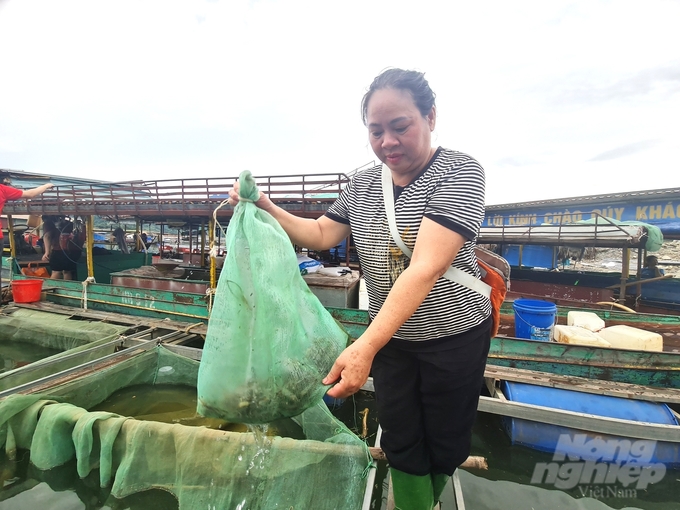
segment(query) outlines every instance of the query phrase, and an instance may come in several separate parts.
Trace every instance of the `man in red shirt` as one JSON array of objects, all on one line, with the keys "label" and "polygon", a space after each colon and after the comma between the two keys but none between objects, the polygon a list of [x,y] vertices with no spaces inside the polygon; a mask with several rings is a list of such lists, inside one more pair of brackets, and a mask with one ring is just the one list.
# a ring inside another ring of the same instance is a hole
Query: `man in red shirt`
[{"label": "man in red shirt", "polygon": [[[6,201],[17,200],[24,198],[35,198],[54,186],[52,183],[48,183],[29,190],[23,190],[12,187],[8,174],[0,171],[0,215]],[[2,264],[2,256],[4,249],[4,243],[2,231],[0,228],[0,268]],[[0,289],[2,286],[2,273],[0,269]]]}]

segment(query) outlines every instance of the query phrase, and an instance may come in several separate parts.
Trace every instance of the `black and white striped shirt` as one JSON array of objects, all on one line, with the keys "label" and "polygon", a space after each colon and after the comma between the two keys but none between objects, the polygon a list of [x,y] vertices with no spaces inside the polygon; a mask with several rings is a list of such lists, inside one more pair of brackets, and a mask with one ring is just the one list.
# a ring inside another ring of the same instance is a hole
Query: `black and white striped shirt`
[{"label": "black and white striped shirt", "polygon": [[[395,189],[395,210],[397,226],[405,244],[413,250],[423,216],[428,218],[460,234],[467,239],[454,261],[453,266],[479,277],[479,272],[474,252],[475,242],[484,214],[485,175],[483,169],[476,160],[460,152],[439,148],[423,172],[409,186]],[[374,318],[384,302],[394,282],[409,264],[409,259],[395,244],[390,233],[383,198],[381,180],[381,165],[355,175],[326,214],[330,219],[350,225],[353,238],[364,274],[369,298],[369,315]],[[412,341],[434,340],[462,333],[480,324],[489,317],[491,310],[490,300],[469,289],[441,277],[419,308],[396,333],[395,338]]]}]

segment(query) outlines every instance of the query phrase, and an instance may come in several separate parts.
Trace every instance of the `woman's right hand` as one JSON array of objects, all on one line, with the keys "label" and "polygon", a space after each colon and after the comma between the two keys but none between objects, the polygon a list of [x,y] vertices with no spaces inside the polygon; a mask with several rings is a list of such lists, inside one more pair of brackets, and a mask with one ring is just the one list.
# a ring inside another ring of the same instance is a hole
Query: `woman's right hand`
[{"label": "woman's right hand", "polygon": [[[264,210],[268,211],[275,207],[274,203],[272,202],[270,198],[260,191],[259,194],[259,198],[254,202],[256,206]],[[237,181],[232,189],[228,193],[229,195],[228,204],[235,206],[239,201],[239,182]]]}]

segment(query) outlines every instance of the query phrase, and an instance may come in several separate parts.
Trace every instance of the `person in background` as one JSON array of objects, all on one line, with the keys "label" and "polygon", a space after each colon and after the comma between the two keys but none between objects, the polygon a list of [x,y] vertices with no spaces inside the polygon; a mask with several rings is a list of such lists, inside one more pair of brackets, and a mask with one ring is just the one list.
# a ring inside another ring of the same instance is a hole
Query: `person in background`
[{"label": "person in background", "polygon": [[86,232],[85,223],[80,219],[74,218],[73,221],[68,221],[61,233],[60,240],[60,244],[62,248],[66,253],[68,258],[73,264],[73,279],[75,279],[77,271],[77,263],[82,254],[84,244],[86,240]]},{"label": "person in background", "polygon": [[645,258],[644,268],[641,271],[641,278],[647,279],[648,278],[653,278],[663,276],[665,276],[665,271],[658,267],[658,259],[655,255],[650,255]]},{"label": "person in background", "polygon": [[[380,165],[356,174],[324,216],[316,220],[297,217],[279,207],[261,192],[256,204],[277,219],[295,245],[317,250],[328,250],[352,234],[367,284],[371,323],[362,336],[343,351],[322,383],[334,386],[326,393],[331,397],[342,398],[357,392],[372,372],[379,421],[383,430],[381,444],[389,462],[396,508],[404,510],[432,510],[452,473],[470,454],[472,432],[491,338],[491,304],[487,297],[442,277],[451,265],[480,278],[474,243],[484,216],[485,174],[477,160],[460,152],[430,145],[436,121],[435,96],[422,72],[390,68],[376,77],[362,100],[362,116],[373,152],[389,170],[389,185],[393,186],[396,223],[403,242],[414,252],[409,260],[390,235],[383,197]],[[230,204],[238,203],[238,184],[230,192]]]},{"label": "person in background", "polygon": [[[35,198],[54,186],[52,183],[47,183],[32,189],[24,190],[11,186],[11,180],[8,173],[0,171],[0,213],[1,215],[5,202],[14,200]],[[2,265],[2,258],[4,250],[4,241],[2,231],[0,228],[0,268]],[[0,287],[2,287],[2,273],[0,269]]]},{"label": "person in background", "polygon": [[146,232],[142,232],[139,236],[139,250],[137,251],[143,252],[147,252],[148,250],[148,242],[149,244],[148,236]]},{"label": "person in background", "polygon": [[126,254],[130,254],[129,248],[127,244],[126,235],[125,231],[121,227],[117,227],[113,232],[113,237],[116,242],[118,247],[122,253]]},{"label": "person in background", "polygon": [[50,217],[43,218],[43,225],[44,233],[43,237],[45,252],[42,259],[49,263],[51,271],[51,279],[75,280],[77,271],[77,262],[81,255],[82,251],[82,244],[79,245],[74,239],[73,232],[74,226],[71,221],[64,219],[60,219],[57,221]]},{"label": "person in background", "polygon": [[55,219],[44,215],[43,220],[43,242],[44,252],[41,260],[49,263],[51,271],[50,279],[64,279],[63,267],[66,263],[65,256],[60,247],[59,240],[61,234],[55,223]]}]

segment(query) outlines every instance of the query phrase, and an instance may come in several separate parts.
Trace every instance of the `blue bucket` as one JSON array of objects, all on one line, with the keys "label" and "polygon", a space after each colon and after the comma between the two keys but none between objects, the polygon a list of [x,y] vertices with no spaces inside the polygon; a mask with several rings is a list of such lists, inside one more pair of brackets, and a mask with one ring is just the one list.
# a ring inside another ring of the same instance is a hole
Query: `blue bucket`
[{"label": "blue bucket", "polygon": [[330,397],[329,395],[325,394],[323,397],[323,401],[325,402],[329,409],[333,410],[338,408],[341,407],[345,400],[344,398],[340,398]]},{"label": "blue bucket", "polygon": [[543,341],[551,341],[557,311],[557,307],[554,303],[538,300],[522,299],[518,299],[513,302],[513,308],[515,315],[515,337]]}]

